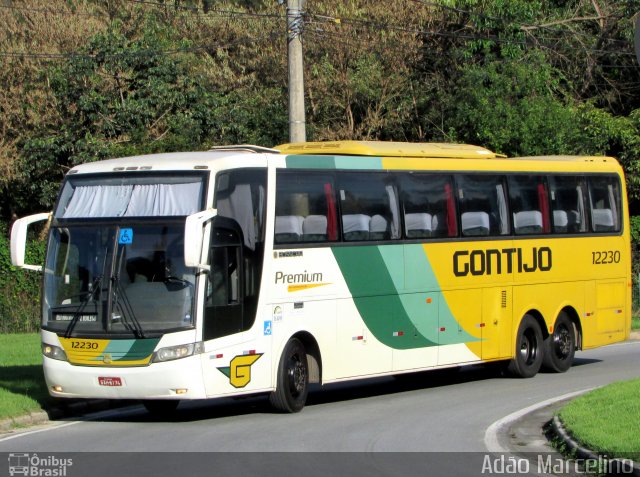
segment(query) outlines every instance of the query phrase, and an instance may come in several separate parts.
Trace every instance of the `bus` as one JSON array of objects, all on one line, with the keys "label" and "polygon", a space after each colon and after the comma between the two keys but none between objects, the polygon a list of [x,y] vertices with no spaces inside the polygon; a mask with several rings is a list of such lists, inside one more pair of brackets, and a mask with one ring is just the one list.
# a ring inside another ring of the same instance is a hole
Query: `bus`
[{"label": "bus", "polygon": [[[270,149],[247,145],[221,147],[205,152],[172,153],[114,159],[74,166],[66,175],[53,211],[16,220],[12,228],[11,255],[15,266],[43,271],[41,338],[45,378],[50,395],[63,398],[140,399],[151,412],[170,412],[183,400],[265,394],[277,411],[296,412],[304,407],[310,385],[499,361],[514,377],[531,378],[543,367],[556,373],[569,370],[576,352],[628,339],[631,319],[630,235],[624,175],[618,161],[609,157],[565,156],[506,158],[479,146],[453,144],[340,141],[286,144]],[[24,252],[29,226],[38,221],[48,221],[48,242],[44,266],[25,263]]]}]

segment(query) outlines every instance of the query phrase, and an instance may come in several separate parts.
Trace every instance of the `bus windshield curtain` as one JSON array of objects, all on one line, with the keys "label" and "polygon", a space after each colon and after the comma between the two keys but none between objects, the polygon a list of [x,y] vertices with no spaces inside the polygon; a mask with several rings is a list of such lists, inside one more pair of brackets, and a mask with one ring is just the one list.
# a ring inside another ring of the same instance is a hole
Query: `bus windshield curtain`
[{"label": "bus windshield curtain", "polygon": [[173,184],[128,185],[101,185],[77,186],[60,218],[88,218],[158,216],[184,216],[192,214],[200,210],[199,203],[201,195],[201,183],[197,182]]}]

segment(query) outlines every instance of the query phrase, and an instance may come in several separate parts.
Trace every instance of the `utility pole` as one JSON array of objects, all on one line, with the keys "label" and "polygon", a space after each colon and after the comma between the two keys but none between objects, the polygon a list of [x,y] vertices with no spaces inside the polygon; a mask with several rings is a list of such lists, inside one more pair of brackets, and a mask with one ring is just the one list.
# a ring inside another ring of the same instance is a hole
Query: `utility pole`
[{"label": "utility pole", "polygon": [[303,66],[303,55],[301,38],[303,27],[303,8],[305,0],[287,0],[287,29],[288,51],[289,111],[289,138],[290,142],[306,142],[306,137]]}]

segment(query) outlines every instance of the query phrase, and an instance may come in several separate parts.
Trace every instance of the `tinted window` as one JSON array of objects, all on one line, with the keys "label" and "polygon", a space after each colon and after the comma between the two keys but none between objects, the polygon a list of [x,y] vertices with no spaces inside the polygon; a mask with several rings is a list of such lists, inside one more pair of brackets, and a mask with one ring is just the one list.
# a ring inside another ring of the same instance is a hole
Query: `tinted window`
[{"label": "tinted window", "polygon": [[549,177],[550,207],[554,233],[582,233],[587,231],[587,223],[585,213],[585,194],[587,189],[584,177],[578,176],[559,175]]},{"label": "tinted window", "polygon": [[503,176],[473,175],[460,175],[456,177],[460,218],[461,232],[463,236],[488,236],[505,235],[509,233],[509,225]]},{"label": "tinted window", "polygon": [[397,191],[389,174],[369,173],[340,173],[339,178],[339,196],[341,203],[341,217],[344,241],[364,240],[380,240],[395,239],[400,237],[400,226]]},{"label": "tinted window", "polygon": [[401,184],[404,221],[404,232],[406,238],[450,237],[457,235],[457,218],[451,176],[430,174],[409,174],[402,176]]},{"label": "tinted window", "polygon": [[215,200],[214,207],[218,210],[218,215],[236,220],[242,229],[244,243],[250,250],[256,250],[257,244],[264,242],[264,221],[266,198],[266,170],[240,169],[217,174]]},{"label": "tinted window", "polygon": [[508,180],[510,201],[514,231],[516,235],[535,234],[549,233],[551,229],[549,211],[549,203],[546,184],[544,176],[528,175],[521,175],[517,176],[510,176]]},{"label": "tinted window", "polygon": [[295,173],[279,172],[277,176],[276,196],[275,243],[324,242],[338,240],[336,203],[332,175],[308,173],[302,175]]},{"label": "tinted window", "polygon": [[620,230],[620,189],[617,177],[608,176],[588,177],[590,197],[592,231],[597,232],[614,232]]}]

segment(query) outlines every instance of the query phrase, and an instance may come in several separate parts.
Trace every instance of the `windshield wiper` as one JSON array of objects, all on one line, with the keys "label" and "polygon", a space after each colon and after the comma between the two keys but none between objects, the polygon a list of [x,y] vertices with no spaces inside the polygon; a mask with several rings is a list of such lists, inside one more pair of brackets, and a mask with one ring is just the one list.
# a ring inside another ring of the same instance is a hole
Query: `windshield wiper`
[{"label": "windshield wiper", "polygon": [[75,327],[88,303],[93,299],[96,294],[96,292],[101,286],[103,275],[97,275],[91,285],[91,288],[89,292],[87,292],[86,298],[83,299],[79,306],[74,313],[73,317],[68,326],[64,334],[65,338],[70,338],[72,332]]},{"label": "windshield wiper", "polygon": [[[120,284],[119,274],[117,274],[111,277],[112,287],[114,288],[113,297],[113,311],[118,310],[120,311],[123,322],[128,330],[135,332],[133,333],[139,338],[146,338],[142,327],[136,317],[132,306],[124,289]],[[120,304],[119,297],[120,295],[122,298],[122,305]],[[113,312],[112,313],[112,321],[113,319]]]}]

